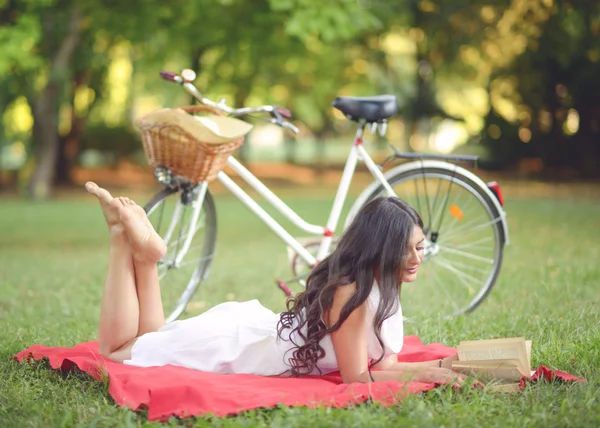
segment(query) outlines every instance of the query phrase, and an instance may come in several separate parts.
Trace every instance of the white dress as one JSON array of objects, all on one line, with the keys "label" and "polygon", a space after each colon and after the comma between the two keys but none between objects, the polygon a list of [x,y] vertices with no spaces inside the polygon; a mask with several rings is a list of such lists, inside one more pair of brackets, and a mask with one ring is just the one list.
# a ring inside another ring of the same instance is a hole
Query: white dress
[{"label": "white dress", "polygon": [[[186,320],[175,321],[162,327],[156,332],[144,334],[137,340],[132,348],[130,360],[123,361],[127,364],[142,367],[159,366],[170,364],[215,373],[228,374],[237,373],[254,374],[267,376],[288,373],[290,368],[288,361],[291,356],[294,345],[288,340],[283,340],[277,336],[277,326],[279,315],[264,307],[256,299],[245,302],[228,302],[220,304],[200,315]],[[401,308],[398,301],[398,311],[384,321],[381,330],[385,356],[399,353],[403,344],[403,320]],[[379,289],[375,283],[368,298],[367,327],[367,347],[369,359],[377,359],[381,356],[382,350],[373,330],[373,320],[380,298]],[[339,370],[331,338],[328,334],[319,343],[325,351],[325,356],[319,360],[313,374],[325,374]]]}]

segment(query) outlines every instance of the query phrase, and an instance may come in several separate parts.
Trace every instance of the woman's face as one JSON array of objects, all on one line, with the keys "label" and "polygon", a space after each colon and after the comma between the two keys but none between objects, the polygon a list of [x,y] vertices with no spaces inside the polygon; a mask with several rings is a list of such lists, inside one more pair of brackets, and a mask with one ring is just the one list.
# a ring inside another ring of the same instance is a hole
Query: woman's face
[{"label": "woman's face", "polygon": [[415,281],[417,277],[417,272],[424,256],[424,235],[422,230],[419,226],[415,226],[413,229],[408,250],[405,267],[400,274],[400,282],[405,283]]}]

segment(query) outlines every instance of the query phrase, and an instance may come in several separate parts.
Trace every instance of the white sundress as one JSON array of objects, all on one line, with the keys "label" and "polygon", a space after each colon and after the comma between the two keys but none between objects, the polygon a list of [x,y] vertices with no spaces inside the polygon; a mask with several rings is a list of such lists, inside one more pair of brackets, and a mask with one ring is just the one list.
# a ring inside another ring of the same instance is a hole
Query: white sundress
[{"label": "white sundress", "polygon": [[[175,321],[162,327],[156,332],[147,333],[138,338],[131,350],[131,359],[125,360],[124,364],[143,367],[160,366],[170,364],[220,374],[253,374],[267,376],[289,373],[290,366],[288,362],[294,346],[291,341],[278,338],[277,327],[280,316],[263,306],[256,299],[245,302],[228,302],[220,304],[198,316],[184,320]],[[384,355],[388,356],[400,352],[403,344],[403,320],[401,308],[398,301],[398,311],[382,323],[381,336],[384,346]],[[377,359],[381,356],[382,350],[373,330],[373,319],[381,296],[375,283],[368,298],[367,325],[367,349],[369,359]],[[313,374],[325,374],[339,370],[331,338],[328,334],[319,343],[325,351],[325,356],[319,360]]]}]

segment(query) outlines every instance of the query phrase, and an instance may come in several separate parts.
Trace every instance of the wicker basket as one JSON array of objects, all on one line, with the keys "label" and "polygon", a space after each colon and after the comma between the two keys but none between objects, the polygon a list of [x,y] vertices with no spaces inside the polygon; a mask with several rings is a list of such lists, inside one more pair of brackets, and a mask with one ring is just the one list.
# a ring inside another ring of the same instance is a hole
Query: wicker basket
[{"label": "wicker basket", "polygon": [[[220,144],[215,144],[202,142],[179,126],[165,123],[147,122],[144,116],[136,121],[136,125],[140,128],[144,150],[148,163],[153,167],[160,165],[167,167],[176,175],[184,177],[194,183],[201,182],[208,182],[214,180],[220,171],[226,166],[228,157],[243,143],[243,137],[233,141]],[[207,106],[187,106],[180,108],[190,114],[206,112],[218,115],[224,115],[218,109]]]}]

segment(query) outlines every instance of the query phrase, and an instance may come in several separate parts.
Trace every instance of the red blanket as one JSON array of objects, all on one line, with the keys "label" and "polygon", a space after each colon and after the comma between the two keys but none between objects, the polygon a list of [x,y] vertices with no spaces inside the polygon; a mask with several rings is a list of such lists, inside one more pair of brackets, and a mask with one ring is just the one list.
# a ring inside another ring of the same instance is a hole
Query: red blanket
[{"label": "red blanket", "polygon": [[[96,342],[84,342],[72,348],[51,348],[36,344],[13,357],[20,362],[47,358],[53,369],[69,370],[75,366],[98,380],[108,379],[109,385],[108,391],[117,404],[134,409],[147,408],[149,420],[164,420],[172,416],[185,417],[207,414],[222,416],[234,414],[247,410],[270,407],[280,404],[291,406],[326,407],[343,407],[371,399],[385,405],[393,404],[408,394],[417,394],[434,388],[437,384],[414,382],[407,383],[395,382],[379,382],[368,384],[343,384],[339,373],[322,376],[312,376],[301,378],[277,377],[265,377],[253,375],[220,375],[172,366],[141,368],[116,363],[99,356]],[[455,350],[439,343],[423,345],[417,336],[405,337],[405,343],[398,357],[399,361],[412,362],[439,359],[454,354]],[[560,379],[568,381],[580,381],[580,379],[560,371],[553,371],[541,365],[529,380],[548,379]],[[525,378],[521,382],[525,387]]]}]

